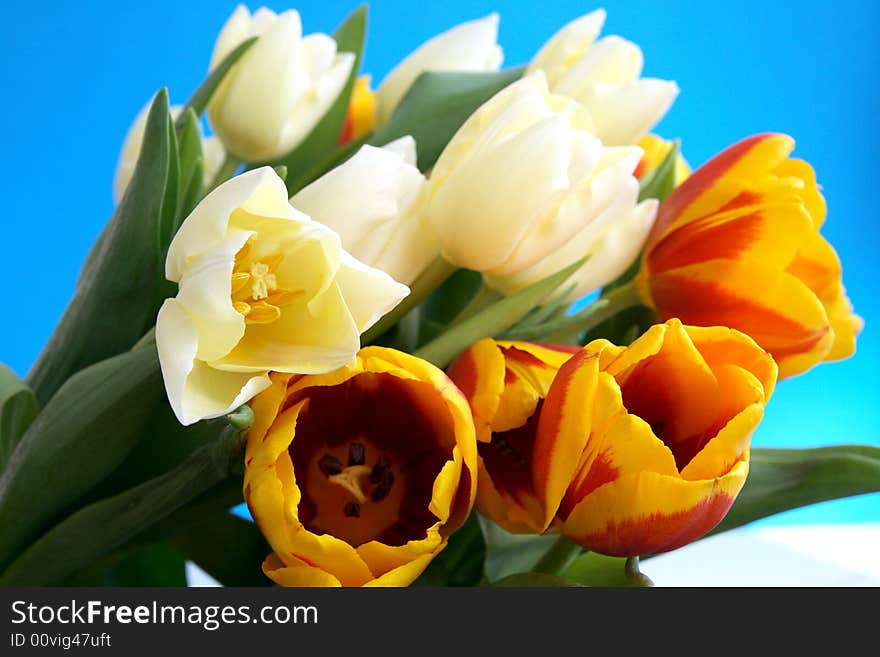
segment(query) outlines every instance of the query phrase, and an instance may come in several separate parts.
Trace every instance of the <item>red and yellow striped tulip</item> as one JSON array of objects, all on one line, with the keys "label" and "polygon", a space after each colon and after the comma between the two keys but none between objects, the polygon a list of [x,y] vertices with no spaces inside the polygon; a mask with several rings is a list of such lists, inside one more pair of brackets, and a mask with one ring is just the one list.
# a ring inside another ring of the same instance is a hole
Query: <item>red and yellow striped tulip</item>
[{"label": "red and yellow striped tulip", "polygon": [[477,469],[474,427],[466,399],[441,370],[414,356],[382,347],[362,348],[353,364],[328,374],[300,376],[272,373],[272,386],[253,400],[254,422],[249,433],[245,459],[244,497],[256,523],[274,551],[263,564],[264,574],[283,586],[401,586],[410,584],[445,546],[450,535],[466,520],[474,501]]},{"label": "red and yellow striped tulip", "polygon": [[818,233],[826,214],[825,202],[819,191],[813,169],[805,161],[788,158],[795,144],[787,135],[767,134],[751,137],[725,150],[698,170],[663,202],[646,244],[639,284],[644,301],[656,309],[661,318],[677,317],[687,324],[702,326],[722,325],[735,328],[751,336],[778,361],[781,377],[802,373],[820,362],[848,357],[855,351],[855,339],[863,323],[854,313],[842,285],[841,264],[832,246]]},{"label": "red and yellow striped tulip", "polygon": [[[527,395],[512,393],[506,403],[511,421],[524,416],[514,428],[492,432],[488,442],[479,443],[480,467],[477,509],[507,530],[518,533],[559,532],[590,550],[616,556],[634,556],[669,551],[701,537],[722,520],[740,491],[748,472],[750,439],[776,382],[777,370],[774,360],[749,337],[728,327],[686,327],[674,319],[650,329],[628,347],[617,347],[605,340],[593,341],[562,364],[546,389],[548,363],[526,369],[535,390],[544,390],[536,404]],[[489,382],[497,380],[497,358],[484,340],[463,356],[449,372],[469,399],[475,414],[495,396]],[[517,357],[530,353],[519,343]],[[467,380],[483,383],[468,386]]]},{"label": "red and yellow striped tulip", "polygon": [[[673,141],[667,140],[653,134],[648,134],[638,142],[638,146],[642,148],[644,152],[642,157],[633,173],[634,176],[640,180],[659,166],[667,156],[674,145]],[[674,183],[676,187],[689,177],[692,170],[680,152],[676,157]]]},{"label": "red and yellow striped tulip", "polygon": [[358,139],[371,132],[375,126],[376,95],[370,88],[371,77],[367,74],[358,77],[353,88],[343,129],[338,141],[338,145],[343,145],[351,141]]},{"label": "red and yellow striped tulip", "polygon": [[459,357],[449,368],[449,376],[467,397],[473,413],[478,443],[479,467],[477,509],[506,529],[516,533],[540,533],[546,528],[544,507],[532,483],[529,457],[534,436],[534,421],[559,367],[576,351],[578,347],[543,345],[521,342],[485,339],[476,343]]}]

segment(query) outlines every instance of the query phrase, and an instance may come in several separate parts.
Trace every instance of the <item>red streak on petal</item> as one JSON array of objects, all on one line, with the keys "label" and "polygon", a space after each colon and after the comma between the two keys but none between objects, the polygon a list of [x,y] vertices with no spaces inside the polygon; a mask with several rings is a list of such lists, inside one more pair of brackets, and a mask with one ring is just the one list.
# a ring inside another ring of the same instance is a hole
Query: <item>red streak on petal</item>
[{"label": "red streak on petal", "polygon": [[610,521],[602,532],[576,537],[577,542],[586,548],[607,555],[624,557],[655,554],[673,550],[689,543],[703,536],[715,527],[724,517],[734,502],[735,497],[725,492],[719,492],[706,498],[690,509],[673,513],[656,512],[644,517],[631,519],[618,523]]},{"label": "red streak on petal", "polygon": [[583,499],[590,493],[604,484],[612,482],[619,477],[620,472],[605,450],[597,454],[585,478],[567,491],[565,497],[560,506],[559,514],[563,519],[567,517],[576,504]]}]

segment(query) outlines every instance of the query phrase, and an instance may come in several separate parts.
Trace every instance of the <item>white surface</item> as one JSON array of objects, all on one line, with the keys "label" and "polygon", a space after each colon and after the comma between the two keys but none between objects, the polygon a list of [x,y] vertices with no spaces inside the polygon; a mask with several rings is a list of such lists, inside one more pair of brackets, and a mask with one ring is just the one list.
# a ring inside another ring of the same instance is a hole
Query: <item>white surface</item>
[{"label": "white surface", "polygon": [[[773,587],[808,587],[837,586],[841,587],[880,586],[880,523],[768,527],[764,528],[742,528],[702,540],[671,553],[644,560],[640,568],[659,586],[729,587],[746,586]],[[187,575],[190,586],[218,586],[218,583],[193,564],[187,563]]]}]

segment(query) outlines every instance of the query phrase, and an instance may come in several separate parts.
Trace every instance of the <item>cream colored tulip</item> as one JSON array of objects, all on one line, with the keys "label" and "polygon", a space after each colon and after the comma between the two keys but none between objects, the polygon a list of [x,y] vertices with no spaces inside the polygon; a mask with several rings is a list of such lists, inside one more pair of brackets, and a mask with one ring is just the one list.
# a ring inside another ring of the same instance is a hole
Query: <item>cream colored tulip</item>
[{"label": "cream colored tulip", "polygon": [[546,74],[551,91],[571,97],[584,104],[592,114],[597,136],[607,145],[622,145],[635,144],[665,115],[678,93],[676,82],[650,78],[640,78],[643,66],[642,50],[635,44],[617,36],[608,36],[596,41],[607,15],[601,8],[566,25],[545,44],[527,68],[527,74],[540,70]]},{"label": "cream colored tulip", "polygon": [[475,112],[456,133],[439,158],[429,178],[429,197],[425,212],[440,241],[442,255],[454,265],[486,273],[492,282],[525,271],[567,245],[618,201],[635,182],[631,175],[642,151],[636,147],[610,153],[594,135],[590,115],[579,103],[548,91],[544,75],[540,71],[503,89]]},{"label": "cream colored tulip", "polygon": [[249,162],[267,161],[288,153],[304,139],[326,113],[343,88],[354,64],[355,56],[350,53],[338,53],[335,41],[325,34],[313,34],[303,37],[300,16],[294,9],[278,15],[263,7],[252,14],[240,4],[225,24],[216,42],[211,62],[212,70],[235,48],[251,36],[259,37],[229,72],[210,102],[208,109],[211,125],[228,151]]},{"label": "cream colored tulip", "polygon": [[404,137],[381,148],[365,145],[353,157],[315,181],[291,198],[291,205],[339,233],[344,248],[360,261],[384,271],[400,282],[410,284],[439,255],[439,248],[429,226],[423,221],[422,212],[426,195],[426,180],[416,166],[416,146],[412,137]]},{"label": "cream colored tulip", "polygon": [[268,371],[311,374],[331,371],[350,362],[359,349],[360,335],[408,294],[408,289],[383,272],[364,265],[342,249],[338,234],[290,206],[284,182],[267,166],[231,179],[207,195],[182,224],[168,251],[165,277],[180,284],[177,296],[164,302],[156,322],[156,342],[168,399],[179,421],[185,425],[229,412],[270,385]]},{"label": "cream colored tulip", "polygon": [[[113,195],[114,203],[119,203],[134,173],[137,161],[141,151],[147,119],[152,100],[138,113],[127,133],[119,156],[113,184]],[[205,137],[202,133],[201,140],[204,180],[206,185],[213,179],[222,164],[226,153],[217,137]],[[182,110],[182,106],[172,106],[170,110],[172,119],[176,120]]]},{"label": "cream colored tulip", "polygon": [[608,284],[620,276],[639,255],[656,216],[658,201],[652,199],[638,203],[639,184],[633,173],[642,155],[642,149],[635,147],[605,147],[602,152],[594,174],[594,187],[606,196],[591,215],[584,215],[584,227],[562,246],[532,266],[507,276],[484,276],[487,286],[505,294],[511,294],[557,272],[585,256],[589,256],[587,263],[571,276],[565,285],[575,284],[567,300],[572,301]]},{"label": "cream colored tulip", "polygon": [[377,90],[376,125],[380,126],[387,121],[405,94],[421,73],[431,71],[464,72],[487,72],[498,71],[503,61],[503,51],[497,43],[499,16],[494,13],[483,18],[466,22],[436,36],[421,45],[394,68],[386,77]]}]

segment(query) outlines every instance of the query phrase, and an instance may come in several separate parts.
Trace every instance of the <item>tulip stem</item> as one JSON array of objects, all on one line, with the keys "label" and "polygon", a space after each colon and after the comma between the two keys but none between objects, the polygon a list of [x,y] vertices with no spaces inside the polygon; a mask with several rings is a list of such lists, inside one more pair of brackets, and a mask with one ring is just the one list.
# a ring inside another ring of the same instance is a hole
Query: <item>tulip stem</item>
[{"label": "tulip stem", "polygon": [[446,261],[441,257],[437,257],[416,279],[410,286],[410,294],[362,335],[361,344],[365,345],[373,343],[396,324],[413,309],[428,297],[432,292],[455,272],[457,268]]},{"label": "tulip stem", "polygon": [[242,160],[227,152],[224,160],[213,180],[205,187],[205,195],[206,195],[231,178],[242,163]]},{"label": "tulip stem", "polygon": [[653,587],[654,585],[653,581],[646,575],[641,572],[639,566],[639,556],[626,558],[625,567],[625,572],[627,577],[635,584],[642,587]]},{"label": "tulip stem", "polygon": [[560,536],[551,546],[547,551],[538,561],[532,569],[533,572],[557,575],[570,565],[573,560],[582,553],[583,549],[578,545],[570,541],[564,536]]}]

